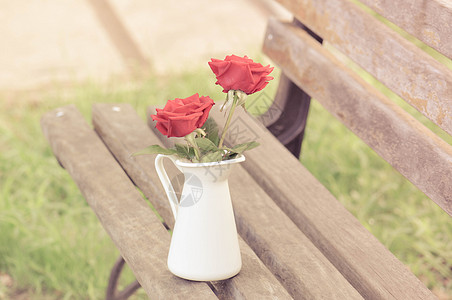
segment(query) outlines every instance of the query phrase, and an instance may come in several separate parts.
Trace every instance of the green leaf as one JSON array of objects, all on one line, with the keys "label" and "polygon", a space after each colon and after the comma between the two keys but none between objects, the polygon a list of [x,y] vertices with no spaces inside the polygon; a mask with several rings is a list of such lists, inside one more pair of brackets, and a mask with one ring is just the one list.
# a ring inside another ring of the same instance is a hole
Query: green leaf
[{"label": "green leaf", "polygon": [[210,140],[206,138],[196,138],[195,141],[199,148],[204,152],[212,152],[217,151],[219,150],[217,146]]},{"label": "green leaf", "polygon": [[218,146],[219,140],[219,129],[217,123],[212,118],[208,118],[202,127],[206,133],[206,138],[207,138],[211,141],[217,146]]},{"label": "green leaf", "polygon": [[182,158],[185,158],[189,160],[193,160],[194,156],[195,158],[194,150],[191,146],[189,149],[186,145],[179,144],[175,144],[175,150],[177,155]]},{"label": "green leaf", "polygon": [[235,146],[231,149],[233,152],[241,154],[242,153],[245,151],[250,150],[260,145],[259,144],[258,142],[252,141],[253,142],[249,142],[241,144]]},{"label": "green leaf", "polygon": [[177,151],[174,149],[167,149],[162,147],[158,145],[152,145],[140,151],[133,153],[132,156],[148,154],[158,154],[171,155],[176,154]]},{"label": "green leaf", "polygon": [[204,155],[200,158],[200,162],[214,162],[221,161],[223,157],[222,156],[223,152],[221,149],[220,151],[212,152],[208,153]]}]

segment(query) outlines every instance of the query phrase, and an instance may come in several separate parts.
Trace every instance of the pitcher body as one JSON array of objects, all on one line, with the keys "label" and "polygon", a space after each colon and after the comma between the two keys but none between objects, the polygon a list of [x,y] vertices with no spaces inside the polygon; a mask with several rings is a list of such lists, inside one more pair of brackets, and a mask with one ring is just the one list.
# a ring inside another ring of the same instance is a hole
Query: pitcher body
[{"label": "pitcher body", "polygon": [[164,169],[162,159],[166,156],[160,155],[156,159],[156,168],[167,194],[176,221],[174,228],[168,258],[168,268],[175,275],[182,278],[199,281],[211,281],[227,279],[237,274],[240,270],[242,265],[234,214],[228,184],[228,178],[235,164],[246,160],[243,156],[232,160],[210,163],[187,163],[171,158],[177,167],[185,176],[184,185],[180,199],[178,199]]}]

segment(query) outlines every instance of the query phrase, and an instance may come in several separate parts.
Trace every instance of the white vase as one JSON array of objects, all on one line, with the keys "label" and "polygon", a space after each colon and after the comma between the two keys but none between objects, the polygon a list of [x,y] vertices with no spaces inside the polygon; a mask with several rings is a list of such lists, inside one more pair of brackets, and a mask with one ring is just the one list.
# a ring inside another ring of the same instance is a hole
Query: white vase
[{"label": "white vase", "polygon": [[[235,276],[240,270],[242,265],[234,214],[228,184],[228,178],[235,164],[242,162],[246,159],[243,155],[235,159],[220,162],[200,163],[194,163],[184,162],[165,155],[157,155],[155,162],[156,170],[168,197],[175,220],[171,243],[168,258],[168,268],[175,275],[185,279],[199,281],[209,281],[222,280]],[[164,157],[170,158],[176,166],[184,175],[184,186],[179,200],[163,166]]]}]

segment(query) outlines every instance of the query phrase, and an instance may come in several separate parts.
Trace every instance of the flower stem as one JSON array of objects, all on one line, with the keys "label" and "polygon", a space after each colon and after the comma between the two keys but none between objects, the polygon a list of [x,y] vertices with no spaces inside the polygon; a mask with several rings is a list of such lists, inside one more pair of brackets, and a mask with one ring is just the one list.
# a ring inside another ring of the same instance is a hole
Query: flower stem
[{"label": "flower stem", "polygon": [[230,111],[229,112],[228,117],[223,130],[221,138],[219,144],[218,148],[221,148],[223,145],[224,140],[232,118],[232,116],[234,112],[237,105],[237,100],[238,100],[237,96],[236,91],[234,91],[233,96],[233,100]]}]

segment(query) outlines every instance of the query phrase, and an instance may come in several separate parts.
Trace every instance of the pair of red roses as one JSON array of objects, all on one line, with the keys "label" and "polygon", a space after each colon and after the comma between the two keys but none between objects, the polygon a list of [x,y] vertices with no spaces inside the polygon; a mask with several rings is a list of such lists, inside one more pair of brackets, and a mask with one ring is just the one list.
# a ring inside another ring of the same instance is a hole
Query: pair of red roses
[{"label": "pair of red roses", "polygon": [[[200,96],[197,94],[184,99],[169,100],[163,109],[157,109],[157,114],[151,116],[154,121],[157,121],[156,128],[163,134],[169,137],[183,137],[203,126],[214,103],[212,99],[207,96]],[[208,64],[215,74],[217,79],[216,83],[223,87],[223,92],[227,93],[230,90],[239,90],[249,95],[254,93],[263,89],[273,77],[267,76],[272,72],[273,68],[269,66],[263,66],[246,57],[232,56],[226,56],[225,60],[213,59]]]}]

